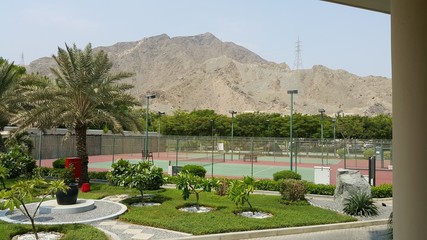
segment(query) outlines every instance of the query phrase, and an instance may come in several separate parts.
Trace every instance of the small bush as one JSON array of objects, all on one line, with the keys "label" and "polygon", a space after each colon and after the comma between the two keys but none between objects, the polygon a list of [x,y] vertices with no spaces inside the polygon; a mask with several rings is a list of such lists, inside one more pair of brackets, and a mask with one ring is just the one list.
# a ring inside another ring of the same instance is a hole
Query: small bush
[{"label": "small bush", "polygon": [[351,194],[349,198],[344,201],[344,207],[343,211],[348,214],[350,215],[357,216],[374,216],[378,215],[378,210],[371,197],[365,192],[356,192]]},{"label": "small bush", "polygon": [[0,153],[0,164],[8,169],[9,178],[23,177],[30,178],[32,177],[33,171],[36,167],[35,160],[18,146],[13,146],[8,153]]},{"label": "small bush", "polygon": [[337,150],[337,153],[340,158],[343,158],[345,153],[346,153],[346,149],[345,148],[341,148]]},{"label": "small bush", "polygon": [[182,167],[182,172],[184,172],[198,176],[204,178],[206,174],[207,171],[206,170],[204,167],[197,165],[186,165]]},{"label": "small bush", "polygon": [[53,168],[65,168],[66,159],[64,158],[60,158],[58,159],[53,162],[52,163]]},{"label": "small bush", "polygon": [[116,163],[112,164],[111,169],[107,174],[106,176],[108,181],[113,185],[120,186],[127,186],[128,183],[127,176],[131,176],[132,172],[132,164],[128,161],[121,159],[116,162]]},{"label": "small bush", "polygon": [[392,187],[392,185],[390,184],[382,184],[378,186],[372,186],[371,189],[371,193],[373,198],[388,198],[393,196]]},{"label": "small bush", "polygon": [[167,184],[176,184],[177,182],[177,176],[173,176],[169,175],[164,178],[164,183]]},{"label": "small bush", "polygon": [[304,197],[305,192],[305,188],[303,183],[301,180],[289,179],[283,179],[278,182],[279,188],[279,192],[280,192],[283,199],[287,201],[294,201],[305,200],[305,195]]},{"label": "small bush", "polygon": [[297,173],[290,170],[282,170],[284,171],[280,171],[273,174],[273,177],[274,181],[277,181],[281,179],[290,179],[301,180],[301,175]]},{"label": "small bush", "polygon": [[216,188],[215,186],[216,194],[220,196],[225,196],[227,193],[229,187],[230,181],[229,179],[225,178],[220,178],[222,179],[218,179],[217,184]]},{"label": "small bush", "polygon": [[375,150],[373,148],[369,148],[367,149],[363,152],[365,160],[366,159],[367,159],[375,154]]},{"label": "small bush", "polygon": [[261,179],[255,182],[255,189],[260,190],[275,191],[279,191],[279,187],[278,182],[270,179]]},{"label": "small bush", "polygon": [[99,179],[106,180],[107,178],[107,176],[108,172],[91,172],[87,173],[89,174],[89,179]]},{"label": "small bush", "polygon": [[319,184],[315,184],[311,182],[305,181],[303,181],[306,191],[307,194],[311,194],[328,195],[334,195],[335,190],[335,186],[333,185]]},{"label": "small bush", "polygon": [[51,176],[51,174],[52,168],[44,167],[36,167],[33,172],[33,176],[39,177],[40,178],[44,178],[50,176]]},{"label": "small bush", "polygon": [[391,160],[391,151],[384,151],[383,154],[383,158],[387,160]]}]

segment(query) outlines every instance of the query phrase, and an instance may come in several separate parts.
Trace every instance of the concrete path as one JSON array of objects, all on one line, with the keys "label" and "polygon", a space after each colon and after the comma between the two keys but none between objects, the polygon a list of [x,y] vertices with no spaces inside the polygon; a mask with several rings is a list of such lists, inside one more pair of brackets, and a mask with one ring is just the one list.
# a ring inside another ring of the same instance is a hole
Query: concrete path
[{"label": "concrete path", "polygon": [[335,239],[356,240],[388,240],[388,225],[379,225],[377,226],[372,226],[359,228],[355,228],[340,230],[332,230],[299,234],[286,235],[271,237],[256,238],[252,238],[252,240],[315,240],[331,240]]}]

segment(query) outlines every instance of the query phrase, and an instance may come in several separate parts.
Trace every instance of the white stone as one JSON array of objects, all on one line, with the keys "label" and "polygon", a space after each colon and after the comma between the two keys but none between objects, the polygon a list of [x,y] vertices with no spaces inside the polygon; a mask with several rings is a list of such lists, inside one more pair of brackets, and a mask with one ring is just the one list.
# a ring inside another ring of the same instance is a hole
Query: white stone
[{"label": "white stone", "polygon": [[263,212],[258,212],[244,211],[246,212],[242,212],[237,215],[239,215],[245,217],[251,218],[262,219],[272,217],[272,214]]},{"label": "white stone", "polygon": [[371,188],[367,180],[363,177],[359,171],[355,170],[342,169],[338,169],[337,174],[336,183],[336,187],[334,195],[334,199],[338,202],[342,204],[345,200],[349,198],[352,193],[359,192],[364,192],[371,196]]}]

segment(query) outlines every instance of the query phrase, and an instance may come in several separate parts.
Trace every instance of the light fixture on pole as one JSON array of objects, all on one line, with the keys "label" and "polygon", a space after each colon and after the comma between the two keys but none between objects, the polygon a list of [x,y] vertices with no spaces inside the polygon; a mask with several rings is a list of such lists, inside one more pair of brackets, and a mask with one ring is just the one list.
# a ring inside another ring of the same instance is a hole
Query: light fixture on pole
[{"label": "light fixture on pole", "polygon": [[336,158],[336,119],[334,118],[332,119],[333,125],[333,132],[334,148],[334,158]]},{"label": "light fixture on pole", "polygon": [[211,124],[211,137],[212,135],[211,139],[212,143],[211,160],[211,177],[213,177],[213,173],[214,157],[214,134],[215,120],[210,120]]},{"label": "light fixture on pole", "polygon": [[146,135],[144,151],[145,158],[147,161],[148,157],[148,152],[149,148],[148,141],[148,136],[149,118],[149,99],[153,99],[156,98],[156,95],[146,95],[146,129],[145,127]]},{"label": "light fixture on pole", "polygon": [[292,172],[293,168],[293,96],[294,94],[298,94],[298,90],[288,90],[287,93],[291,95],[291,101],[290,118],[290,169]]},{"label": "light fixture on pole", "polygon": [[159,145],[160,139],[160,135],[161,119],[161,115],[164,115],[165,113],[166,112],[162,112],[158,111],[158,133],[157,148],[158,158],[160,154],[160,143]]},{"label": "light fixture on pole", "polygon": [[234,115],[238,113],[237,112],[233,110],[231,110],[228,112],[232,115],[231,132],[231,161],[233,161],[234,147]]},{"label": "light fixture on pole", "polygon": [[324,160],[323,158],[324,150],[323,146],[324,148],[323,129],[323,115],[325,112],[325,110],[324,109],[320,109],[318,110],[320,114],[321,126],[321,136],[322,152],[322,167],[323,165]]}]

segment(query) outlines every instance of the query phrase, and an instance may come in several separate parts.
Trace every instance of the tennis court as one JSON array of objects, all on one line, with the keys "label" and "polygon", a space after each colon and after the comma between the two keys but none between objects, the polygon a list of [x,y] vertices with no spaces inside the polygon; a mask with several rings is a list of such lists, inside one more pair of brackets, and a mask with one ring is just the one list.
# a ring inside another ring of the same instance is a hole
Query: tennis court
[{"label": "tennis court", "polygon": [[[258,156],[250,158],[246,155],[242,153],[238,153],[231,156],[231,154],[221,154],[208,152],[200,153],[180,153],[178,156],[174,153],[164,153],[154,154],[154,164],[162,168],[166,173],[169,166],[183,166],[189,164],[199,165],[204,167],[207,171],[207,176],[241,177],[246,176],[252,176],[256,178],[272,178],[273,174],[278,171],[290,169],[289,156]],[[293,169],[302,175],[303,180],[314,181],[314,166],[321,165],[321,159],[304,158],[298,157],[297,163],[293,162]],[[99,156],[90,156],[89,169],[100,171],[104,171],[109,170],[113,161],[112,156],[107,156],[103,157]],[[122,155],[115,156],[115,161],[121,158],[136,163],[141,160],[141,155],[135,154],[122,156]],[[328,160],[328,164],[337,164],[340,160]],[[326,159],[324,161],[326,165]]]}]

